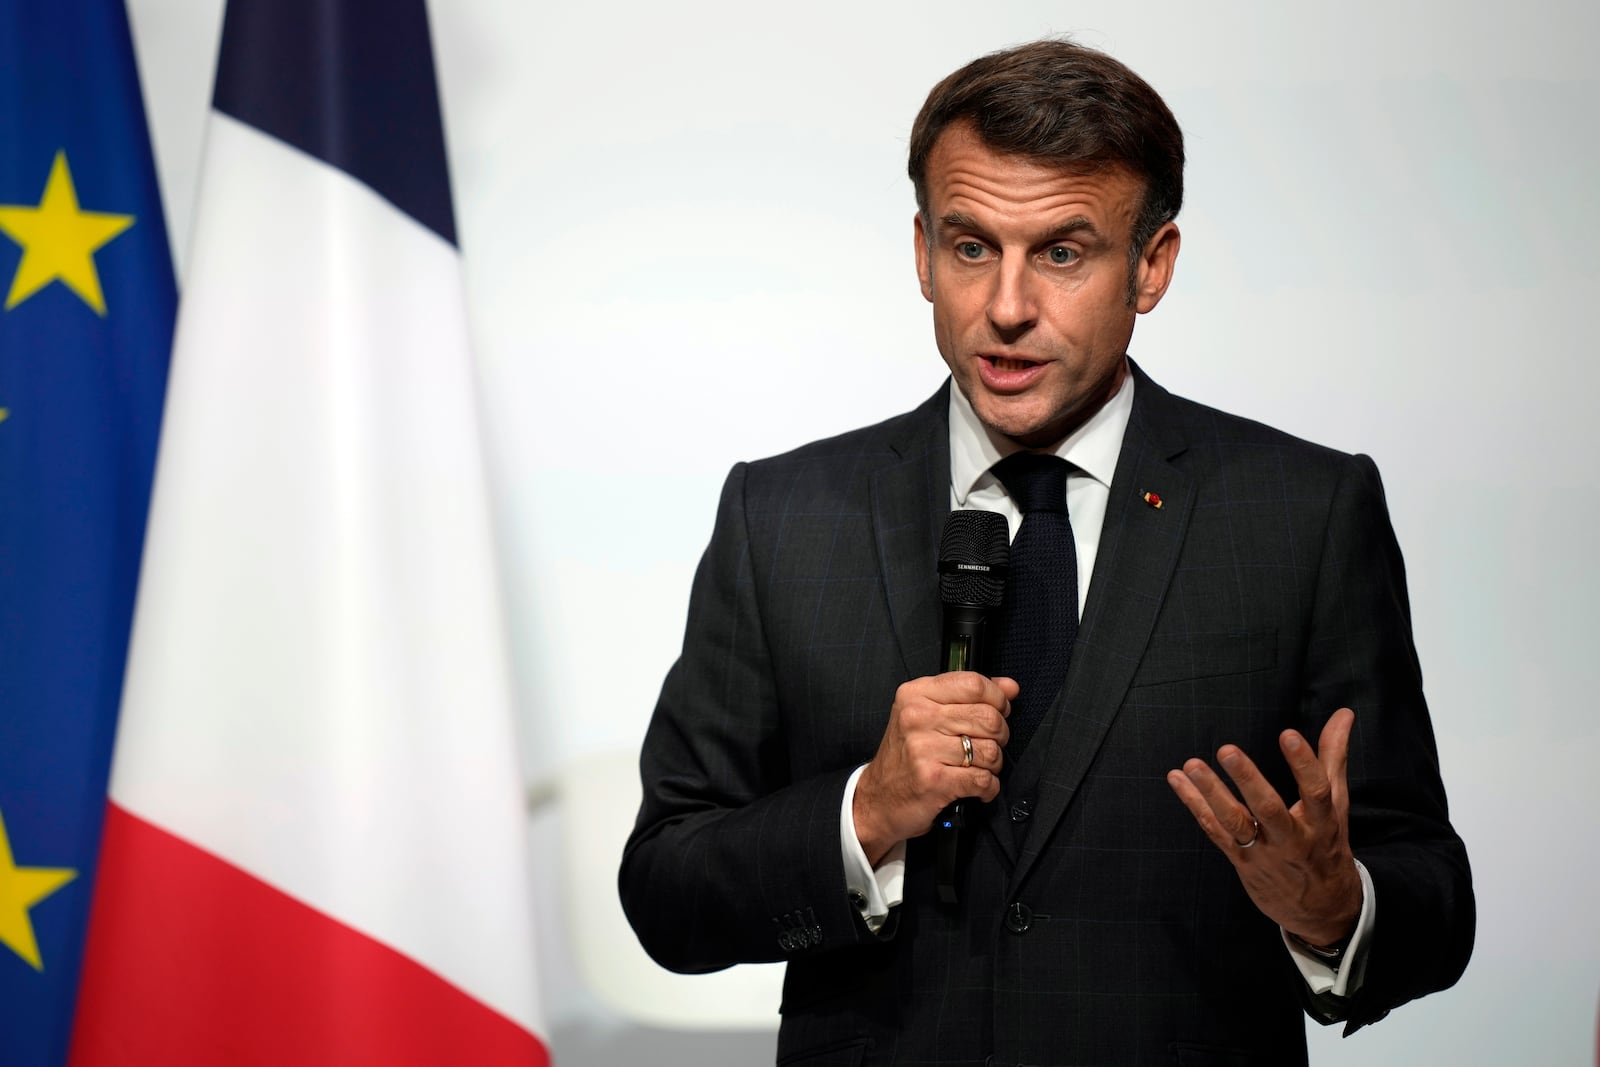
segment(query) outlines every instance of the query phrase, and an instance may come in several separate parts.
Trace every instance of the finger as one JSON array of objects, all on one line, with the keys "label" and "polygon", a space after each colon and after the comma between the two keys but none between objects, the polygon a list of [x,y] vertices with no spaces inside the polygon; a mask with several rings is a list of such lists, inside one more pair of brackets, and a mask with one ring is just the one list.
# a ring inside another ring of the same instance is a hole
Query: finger
[{"label": "finger", "polygon": [[1238,789],[1241,797],[1257,821],[1269,831],[1282,839],[1293,830],[1293,821],[1281,797],[1273,786],[1260,772],[1252,760],[1237,746],[1225,745],[1218,751],[1218,761]]},{"label": "finger", "polygon": [[957,790],[951,800],[967,797],[974,797],[985,802],[993,801],[998,794],[1000,786],[999,778],[989,771],[975,766],[971,768],[952,768]]},{"label": "finger", "polygon": [[972,742],[973,748],[973,766],[981,768],[995,774],[1001,770],[1004,764],[1004,758],[1003,749],[1000,743],[992,739],[974,738]]},{"label": "finger", "polygon": [[1249,839],[1250,834],[1240,838],[1233,837],[1221,824],[1211,806],[1189,775],[1183,771],[1173,770],[1168,773],[1167,780],[1170,787],[1195,819],[1202,831],[1213,844],[1231,857],[1236,853],[1240,842]]},{"label": "finger", "polygon": [[965,733],[971,737],[989,739],[1003,745],[1009,740],[1009,729],[1006,719],[996,708],[986,704],[971,705],[954,705],[945,707],[936,727],[941,732],[956,738]]},{"label": "finger", "polygon": [[[998,711],[1006,707],[1014,692],[1010,693],[995,680],[976,672],[958,671],[940,675],[933,679],[933,687],[929,695],[940,703],[956,705],[965,704],[987,704]],[[1014,681],[1011,688],[1016,689]]]},{"label": "finger", "polygon": [[983,743],[981,739],[976,744],[968,734],[961,734],[952,739],[956,742],[953,758],[950,762],[951,766],[964,767],[981,766],[981,756],[976,745]]},{"label": "finger", "polygon": [[1010,701],[1015,700],[1020,691],[1020,684],[1010,677],[1002,676],[992,680],[1000,687],[1007,700],[1006,706],[1002,710],[1005,715],[1010,716]]},{"label": "finger", "polygon": [[1306,819],[1311,822],[1323,823],[1333,816],[1332,788],[1323,763],[1298,731],[1286,729],[1280,737],[1280,748],[1294,776]]},{"label": "finger", "polygon": [[965,733],[977,736],[995,736],[1001,733],[1005,721],[1004,700],[999,705],[983,699],[988,681],[978,674],[955,673],[904,684],[898,692],[891,716],[904,734],[932,731],[954,736]]},{"label": "finger", "polygon": [[1344,707],[1337,710],[1324,727],[1319,739],[1319,757],[1330,783],[1333,803],[1337,807],[1345,804],[1347,795],[1347,779],[1349,751],[1355,715],[1352,709]]},{"label": "finger", "polygon": [[[903,748],[908,766],[919,768],[924,780],[918,788],[929,792],[949,791],[957,786],[947,778],[949,773],[976,770],[992,775],[998,771],[1003,762],[1002,749],[996,740],[961,733],[923,732],[906,739]],[[971,764],[967,764],[967,748],[961,741],[966,736],[972,752]]]},{"label": "finger", "polygon": [[1185,764],[1183,771],[1188,780],[1205,803],[1219,827],[1219,845],[1239,845],[1255,837],[1257,831],[1256,820],[1251,811],[1235,797],[1228,787],[1203,760],[1191,759]]}]

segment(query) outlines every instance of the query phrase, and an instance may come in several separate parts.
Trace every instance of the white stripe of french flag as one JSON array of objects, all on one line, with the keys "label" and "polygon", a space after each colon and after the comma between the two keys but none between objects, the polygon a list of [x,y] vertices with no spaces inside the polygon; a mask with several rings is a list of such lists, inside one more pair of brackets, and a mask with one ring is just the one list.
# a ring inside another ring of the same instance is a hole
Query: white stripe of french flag
[{"label": "white stripe of french flag", "polygon": [[71,1062],[78,1067],[118,1064],[549,1064],[538,1011],[529,868],[502,605],[432,57],[423,0],[229,0],[173,361]]}]

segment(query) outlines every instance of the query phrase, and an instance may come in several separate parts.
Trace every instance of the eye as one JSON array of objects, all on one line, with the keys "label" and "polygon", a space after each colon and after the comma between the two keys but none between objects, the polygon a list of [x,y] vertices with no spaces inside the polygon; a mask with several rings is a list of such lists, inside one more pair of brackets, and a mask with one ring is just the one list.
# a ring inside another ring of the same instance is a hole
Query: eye
[{"label": "eye", "polygon": [[1049,248],[1046,253],[1050,262],[1055,265],[1068,265],[1074,262],[1080,257],[1076,249],[1063,245],[1056,245]]},{"label": "eye", "polygon": [[956,244],[957,254],[963,258],[974,260],[981,258],[984,253],[984,245],[974,241],[963,241]]}]

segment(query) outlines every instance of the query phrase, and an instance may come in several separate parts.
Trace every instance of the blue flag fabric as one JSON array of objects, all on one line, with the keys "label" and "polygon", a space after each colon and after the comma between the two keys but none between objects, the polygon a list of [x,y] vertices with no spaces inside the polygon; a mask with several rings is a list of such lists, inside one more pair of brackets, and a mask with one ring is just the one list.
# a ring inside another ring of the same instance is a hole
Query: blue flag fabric
[{"label": "blue flag fabric", "polygon": [[95,866],[175,312],[175,288],[124,0],[0,0],[0,1063],[25,1067],[64,1063]]}]

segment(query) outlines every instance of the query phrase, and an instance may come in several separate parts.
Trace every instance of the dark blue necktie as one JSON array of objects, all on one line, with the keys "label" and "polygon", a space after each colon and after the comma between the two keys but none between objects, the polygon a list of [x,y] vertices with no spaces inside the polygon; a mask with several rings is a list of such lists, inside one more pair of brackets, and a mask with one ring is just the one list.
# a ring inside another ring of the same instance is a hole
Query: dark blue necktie
[{"label": "dark blue necktie", "polygon": [[1023,452],[1005,458],[991,468],[1022,513],[1022,521],[1011,547],[1009,575],[1001,614],[1002,630],[997,674],[1013,677],[1019,683],[1020,695],[1012,704],[1007,764],[1014,766],[1054,701],[1065,679],[1078,626],[1077,564],[1075,543],[1066,504],[1066,480],[1071,464],[1057,456]]}]

